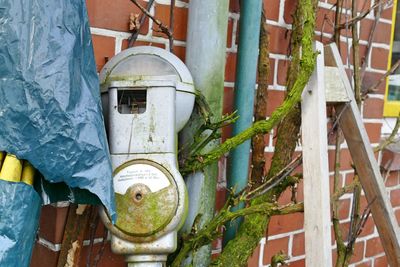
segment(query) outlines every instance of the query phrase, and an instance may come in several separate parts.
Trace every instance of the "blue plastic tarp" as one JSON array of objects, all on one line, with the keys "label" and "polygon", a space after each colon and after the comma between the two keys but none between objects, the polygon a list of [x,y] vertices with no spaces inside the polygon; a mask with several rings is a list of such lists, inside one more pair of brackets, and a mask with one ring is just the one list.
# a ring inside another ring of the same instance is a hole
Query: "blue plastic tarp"
[{"label": "blue plastic tarp", "polygon": [[39,220],[41,201],[40,197],[32,187],[23,183],[13,183],[0,180],[0,266],[15,267],[29,267],[32,253],[32,249],[34,244]]},{"label": "blue plastic tarp", "polygon": [[0,0],[0,150],[15,154],[21,159],[28,159],[43,175],[49,182],[65,182],[68,186],[86,189],[98,196],[111,215],[114,215],[114,200],[112,182],[112,172],[101,107],[98,78],[96,70],[85,1],[81,0],[26,0],[22,1],[8,0]]}]

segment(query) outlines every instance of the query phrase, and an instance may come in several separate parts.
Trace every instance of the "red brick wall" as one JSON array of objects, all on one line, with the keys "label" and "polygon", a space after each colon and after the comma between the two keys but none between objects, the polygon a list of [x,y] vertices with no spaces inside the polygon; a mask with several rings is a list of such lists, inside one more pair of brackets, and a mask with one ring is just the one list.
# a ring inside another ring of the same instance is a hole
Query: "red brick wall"
[{"label": "red brick wall", "polygon": [[[88,10],[92,32],[96,63],[98,70],[105,64],[106,60],[127,47],[127,40],[130,35],[128,31],[128,22],[130,13],[139,13],[137,8],[128,0],[87,0]],[[265,0],[270,37],[270,53],[271,71],[269,79],[269,99],[267,117],[283,100],[285,92],[286,73],[288,66],[289,39],[293,14],[297,0]],[[290,257],[290,266],[304,266],[304,235],[302,214],[275,216],[270,223],[268,243],[263,237],[248,266],[267,266],[275,253],[282,250]],[[59,208],[48,206],[43,209],[38,243],[35,248],[32,266],[53,266],[57,260],[67,208]],[[372,57],[368,64],[363,87],[367,88],[376,82],[386,70],[389,51],[391,20],[391,6],[383,12],[378,24],[372,47]],[[224,113],[231,112],[233,100],[239,12],[239,0],[231,0],[228,22],[227,60],[225,78]],[[387,266],[386,261],[373,220],[369,218],[360,237],[357,241],[352,262],[353,266]],[[370,95],[364,102],[363,109],[364,121],[372,144],[376,145],[381,137],[383,101],[385,85],[381,85],[378,91]],[[178,57],[185,60],[185,45],[188,11],[188,1],[176,1],[175,12],[175,35],[174,50]],[[326,43],[332,36],[333,29],[329,21],[334,21],[334,0],[320,0],[315,38]],[[168,49],[168,40],[161,34],[152,29],[153,23],[145,22],[135,45],[152,45]],[[400,218],[400,190],[398,173],[392,173],[385,181],[399,220]],[[351,166],[351,159],[347,147],[343,144],[341,166],[341,184],[347,184],[352,180],[353,172]],[[360,31],[360,43],[361,59],[365,58],[367,42],[374,18],[372,13],[361,22]],[[157,0],[151,12],[167,25],[169,20],[169,0]],[[346,195],[341,198],[340,219],[344,230],[349,227],[349,215],[353,196]],[[124,266],[123,258],[112,254],[107,245],[99,266]],[[345,64],[352,61],[347,55],[347,48],[351,41],[342,36],[341,43],[342,58]],[[274,150],[274,132],[266,136],[268,143],[265,153],[268,162]],[[225,181],[221,178],[218,185],[218,193],[217,208],[223,203]],[[291,192],[285,192],[279,200],[281,204],[290,202]],[[330,168],[332,171],[334,152],[334,147],[330,144],[329,149]],[[371,6],[371,1],[360,0],[357,5],[366,9]],[[299,184],[297,199],[302,200],[302,184]],[[214,254],[219,252],[221,242],[215,242]],[[101,242],[102,230],[98,230],[96,241]],[[95,247],[94,256],[101,245],[99,242]],[[224,139],[230,132],[228,128],[223,134]],[[333,254],[335,259],[335,244],[332,244]],[[362,206],[368,205],[363,196]],[[86,246],[82,254],[86,255],[88,249]],[[85,265],[85,255],[81,263]],[[350,31],[346,34],[351,37]],[[223,160],[221,166],[225,166]]]}]

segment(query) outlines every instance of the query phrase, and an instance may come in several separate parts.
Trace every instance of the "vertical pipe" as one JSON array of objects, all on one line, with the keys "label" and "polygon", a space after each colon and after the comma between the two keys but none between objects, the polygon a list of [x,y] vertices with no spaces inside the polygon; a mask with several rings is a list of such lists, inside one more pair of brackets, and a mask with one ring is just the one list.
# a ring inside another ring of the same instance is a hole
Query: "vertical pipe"
[{"label": "vertical pipe", "polygon": [[[195,86],[205,97],[209,105],[214,116],[212,121],[217,121],[221,119],[223,97],[227,34],[229,4],[229,0],[191,0],[189,3],[189,11],[188,34],[186,50],[186,63],[193,77]],[[197,172],[186,177],[186,181],[189,195],[189,213],[183,231],[189,232],[197,215],[201,213],[200,227],[214,216],[215,206],[215,197],[218,173],[218,164],[216,163],[205,168],[203,172]],[[197,251],[191,260],[193,260],[193,266],[209,266],[211,251],[211,246],[205,246]],[[184,143],[192,137],[193,132],[202,120],[198,116],[194,115],[186,128],[181,135],[181,140]],[[210,144],[206,149],[211,149],[219,145],[220,141],[217,141]]]},{"label": "vertical pipe", "polygon": [[[257,68],[258,53],[262,0],[253,0],[251,1],[241,1],[241,8],[239,26],[239,41],[237,62],[235,88],[235,108],[238,112],[239,118],[233,126],[233,135],[237,134],[251,126],[252,122]],[[234,188],[238,191],[244,188],[247,184],[247,179],[249,171],[249,159],[251,140],[247,140],[231,152],[228,161],[228,173],[227,188]],[[241,219],[228,223],[224,236],[224,245],[234,237],[239,227]],[[243,205],[240,205],[234,209],[240,209]]]}]

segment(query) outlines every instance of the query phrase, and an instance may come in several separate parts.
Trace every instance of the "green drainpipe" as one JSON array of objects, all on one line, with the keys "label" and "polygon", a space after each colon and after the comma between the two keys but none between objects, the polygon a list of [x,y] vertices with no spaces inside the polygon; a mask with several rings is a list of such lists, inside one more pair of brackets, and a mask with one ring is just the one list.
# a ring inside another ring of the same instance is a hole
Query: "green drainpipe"
[{"label": "green drainpipe", "polygon": [[[238,112],[239,118],[233,126],[233,135],[238,134],[252,125],[257,66],[258,57],[259,41],[260,25],[262,4],[261,0],[241,1],[241,5],[239,27],[239,36],[238,53],[236,73],[235,90],[235,109]],[[228,159],[227,180],[227,188],[235,188],[237,192],[247,186],[249,169],[249,158],[251,141],[247,140],[231,152]],[[243,218],[227,223],[224,235],[224,244],[234,238]],[[243,207],[243,203],[233,209],[239,209]]]}]

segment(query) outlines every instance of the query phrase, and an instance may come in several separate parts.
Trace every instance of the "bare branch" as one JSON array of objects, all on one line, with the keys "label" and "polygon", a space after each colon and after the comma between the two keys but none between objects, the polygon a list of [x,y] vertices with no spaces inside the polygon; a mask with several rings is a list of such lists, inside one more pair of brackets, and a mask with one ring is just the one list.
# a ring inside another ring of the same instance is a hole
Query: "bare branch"
[{"label": "bare branch", "polygon": [[381,1],[383,2],[378,2],[376,3],[371,7],[367,10],[362,13],[358,16],[353,16],[353,18],[352,18],[345,23],[341,24],[339,24],[334,28],[341,30],[353,25],[365,18],[369,13],[377,8],[381,5],[388,3],[388,1]]},{"label": "bare branch", "polygon": [[164,26],[161,21],[157,19],[152,15],[151,15],[149,11],[138,3],[137,0],[131,0],[131,2],[135,4],[140,10],[156,24],[159,28],[159,30],[157,31],[164,33],[168,38],[172,38],[172,34],[168,28],[169,27]]}]

